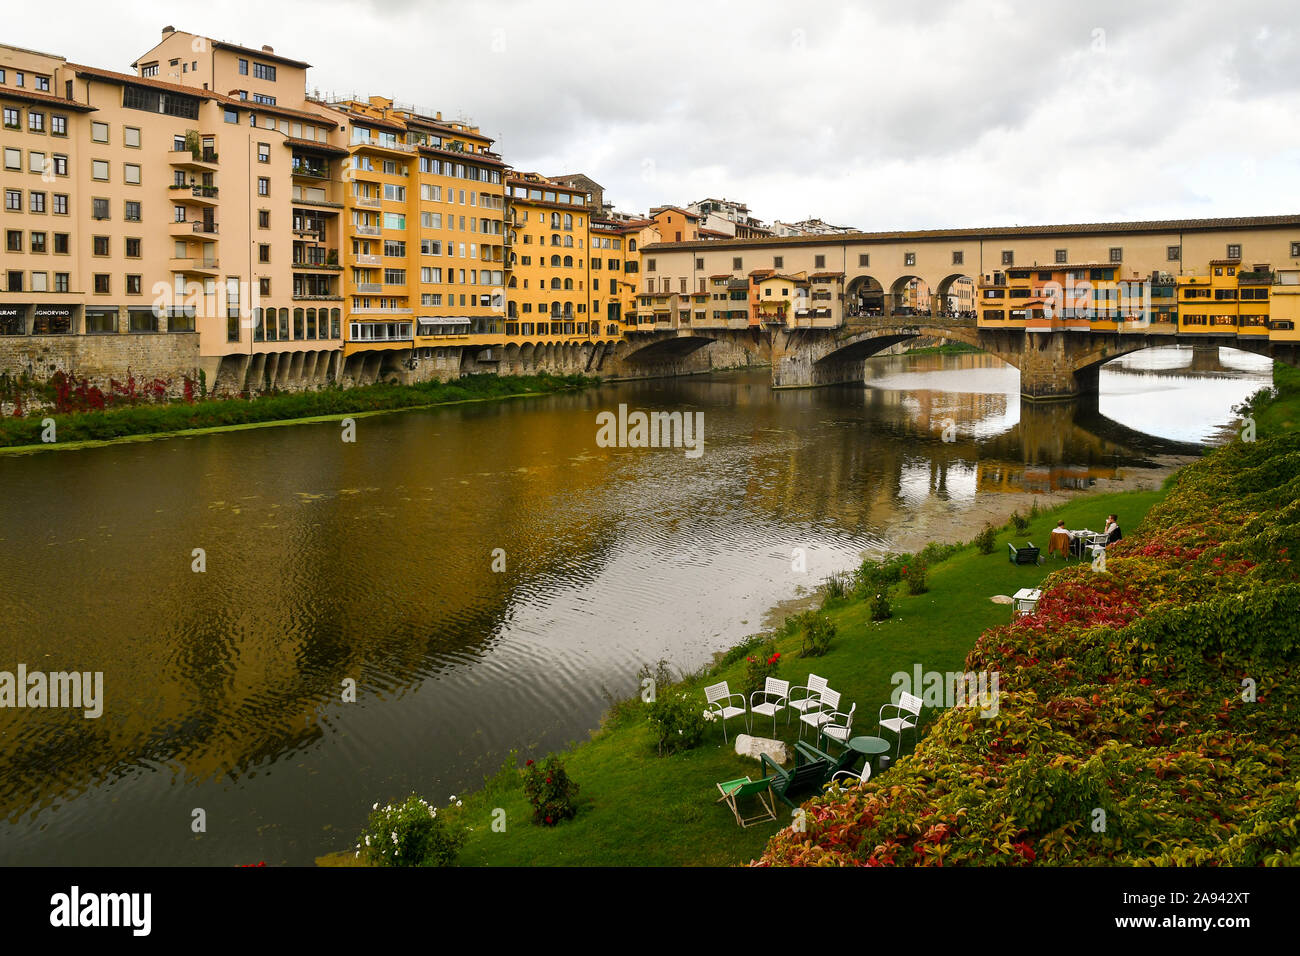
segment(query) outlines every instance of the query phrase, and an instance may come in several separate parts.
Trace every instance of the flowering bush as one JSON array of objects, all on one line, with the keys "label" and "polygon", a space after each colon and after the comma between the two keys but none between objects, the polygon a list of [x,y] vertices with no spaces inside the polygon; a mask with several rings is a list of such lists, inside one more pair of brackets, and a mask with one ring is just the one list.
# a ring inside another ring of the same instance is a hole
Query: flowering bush
[{"label": "flowering bush", "polygon": [[836,632],[836,625],[825,616],[809,610],[798,617],[802,630],[802,638],[801,657],[823,656],[829,649],[830,644]]},{"label": "flowering bush", "polygon": [[563,820],[572,818],[577,814],[576,798],[579,788],[568,776],[562,761],[558,756],[550,755],[540,765],[531,759],[527,760],[524,770],[524,791],[534,809],[532,822],[546,826],[555,826]]},{"label": "flowering bush", "polygon": [[658,695],[649,706],[649,722],[656,736],[657,752],[663,756],[697,747],[703,738],[706,723],[711,723],[716,716],[714,712],[702,709],[698,698],[681,691],[670,689]]},{"label": "flowering bush", "polygon": [[[413,793],[400,804],[374,805],[368,821],[356,846],[356,855],[377,866],[447,866],[453,863],[467,836],[463,828],[447,820],[445,811],[441,816],[437,809]],[[458,807],[460,803],[453,796],[451,804]]]},{"label": "flowering bush", "polygon": [[1169,497],[1151,509],[1137,533],[1108,547],[1107,575],[1078,564],[1048,576],[1036,613],[984,632],[967,658],[965,670],[1002,672],[999,709],[988,717],[973,708],[951,708],[937,717],[913,753],[861,787],[823,795],[806,804],[806,832],[781,830],[769,841],[762,864],[823,865],[1300,865],[1300,687],[1294,679],[1294,661],[1300,653],[1300,577],[1291,561],[1300,527],[1300,435],[1283,435],[1263,442],[1230,444],[1182,470],[1171,482]]},{"label": "flowering bush", "polygon": [[871,621],[882,621],[891,617],[892,612],[887,595],[882,592],[876,594],[870,605],[871,617]]},{"label": "flowering bush", "polygon": [[764,689],[766,678],[778,676],[781,656],[774,643],[768,641],[757,652],[746,657],[744,680],[741,692],[747,699],[753,693]]}]

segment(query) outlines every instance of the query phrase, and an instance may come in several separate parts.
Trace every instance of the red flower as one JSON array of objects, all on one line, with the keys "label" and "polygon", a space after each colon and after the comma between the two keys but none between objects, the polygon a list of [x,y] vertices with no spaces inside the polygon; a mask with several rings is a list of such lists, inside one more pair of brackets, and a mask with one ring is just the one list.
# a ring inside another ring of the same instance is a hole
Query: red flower
[{"label": "red flower", "polygon": [[1153,680],[1144,677],[1139,679],[1138,682],[1140,685],[1147,686],[1151,684]]},{"label": "red flower", "polygon": [[551,784],[552,783],[552,779],[553,778],[549,777],[545,779],[547,784]]},{"label": "red flower", "polygon": [[546,816],[545,821],[548,825],[552,824],[553,821],[551,816]]},{"label": "red flower", "polygon": [[526,760],[526,766],[532,766],[535,762],[531,759]]}]

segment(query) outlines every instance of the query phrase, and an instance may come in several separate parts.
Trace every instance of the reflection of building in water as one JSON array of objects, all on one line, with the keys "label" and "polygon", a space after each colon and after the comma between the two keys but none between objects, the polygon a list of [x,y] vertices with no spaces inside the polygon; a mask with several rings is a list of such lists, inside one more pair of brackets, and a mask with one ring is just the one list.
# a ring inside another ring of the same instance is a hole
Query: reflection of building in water
[{"label": "reflection of building in water", "polygon": [[978,464],[976,488],[980,492],[1033,492],[1037,493],[1061,490],[1078,490],[1090,488],[1098,478],[1114,479],[1119,477],[1119,469],[1113,466],[1096,465],[1092,466],[1067,464],[1053,465],[1019,465],[1009,462],[983,461]]}]

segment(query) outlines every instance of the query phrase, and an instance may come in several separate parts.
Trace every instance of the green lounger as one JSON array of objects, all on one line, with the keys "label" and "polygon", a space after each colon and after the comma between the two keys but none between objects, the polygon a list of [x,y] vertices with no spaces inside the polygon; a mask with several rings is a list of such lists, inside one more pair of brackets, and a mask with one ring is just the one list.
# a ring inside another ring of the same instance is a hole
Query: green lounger
[{"label": "green lounger", "polygon": [[796,748],[795,767],[788,771],[776,763],[765,753],[760,755],[763,768],[770,775],[772,792],[791,808],[797,808],[798,804],[790,799],[790,794],[819,790],[823,782],[830,775],[831,763],[826,759],[812,757],[801,748]]},{"label": "green lounger", "polygon": [[[776,815],[768,795],[773,782],[772,778],[765,778],[755,781],[747,776],[728,781],[717,783],[717,787],[722,795],[717,802],[725,802],[732,811],[738,824],[743,828],[759,822],[777,820]],[[749,817],[742,817],[737,802],[748,797],[756,797],[763,810]]]}]

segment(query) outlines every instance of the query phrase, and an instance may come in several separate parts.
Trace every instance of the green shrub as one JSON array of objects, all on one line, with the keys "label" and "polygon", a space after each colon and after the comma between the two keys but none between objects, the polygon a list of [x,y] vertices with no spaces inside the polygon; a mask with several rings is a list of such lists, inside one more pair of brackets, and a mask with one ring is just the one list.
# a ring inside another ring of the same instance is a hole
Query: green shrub
[{"label": "green shrub", "polygon": [[[725,653],[714,668],[714,672],[720,671],[752,654],[756,649],[771,639],[763,634],[754,634],[748,636]],[[783,631],[789,625],[791,619],[787,618],[782,627]]]},{"label": "green shrub", "polygon": [[922,594],[929,590],[927,579],[928,568],[924,560],[918,556],[907,566],[902,570],[907,589],[909,594],[916,595]]},{"label": "green shrub", "polygon": [[1030,523],[1029,518],[1020,514],[1018,510],[1011,514],[1011,521],[1015,529],[1018,534],[1023,534],[1028,530]]},{"label": "green shrub", "polygon": [[821,587],[823,598],[823,606],[835,600],[842,600],[849,594],[852,584],[851,575],[843,573],[834,573],[826,578]]},{"label": "green shrub", "polygon": [[836,633],[836,625],[826,616],[810,611],[799,616],[802,635],[801,657],[823,656],[827,651]]},{"label": "green shrub", "polygon": [[667,688],[649,704],[648,720],[656,738],[656,750],[662,757],[698,746],[704,735],[707,723],[712,721],[711,713],[702,708],[697,698],[676,688]]},{"label": "green shrub", "polygon": [[992,553],[995,547],[997,530],[990,524],[986,524],[984,528],[977,534],[973,540],[979,553],[987,555]]},{"label": "green shrub", "polygon": [[524,791],[533,807],[533,823],[546,826],[554,826],[564,820],[574,817],[577,813],[576,798],[579,788],[568,776],[562,761],[557,755],[547,756],[541,765],[530,759],[526,762],[524,770]]},{"label": "green shrub", "polygon": [[883,593],[877,593],[871,603],[871,617],[872,621],[881,621],[889,618],[893,616],[887,594]]},{"label": "green shrub", "polygon": [[367,823],[356,846],[356,856],[375,866],[447,866],[453,863],[468,835],[463,828],[447,821],[445,811],[441,816],[437,809],[414,793],[400,804],[374,805]]}]

